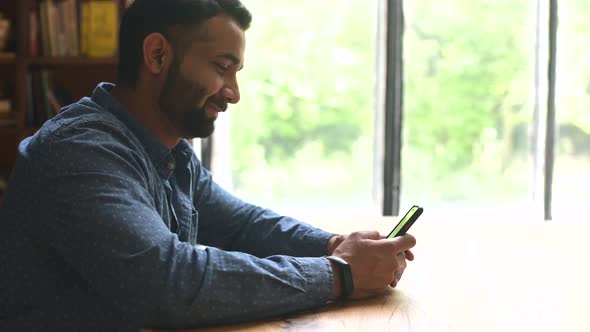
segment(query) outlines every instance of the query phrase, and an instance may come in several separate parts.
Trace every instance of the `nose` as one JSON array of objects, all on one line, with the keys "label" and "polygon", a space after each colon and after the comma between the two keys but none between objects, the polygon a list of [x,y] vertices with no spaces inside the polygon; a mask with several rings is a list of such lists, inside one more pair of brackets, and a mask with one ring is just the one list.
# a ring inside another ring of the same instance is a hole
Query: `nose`
[{"label": "nose", "polygon": [[236,104],[239,102],[240,98],[239,88],[237,83],[229,85],[228,85],[223,88],[222,93],[224,98],[227,103]]}]

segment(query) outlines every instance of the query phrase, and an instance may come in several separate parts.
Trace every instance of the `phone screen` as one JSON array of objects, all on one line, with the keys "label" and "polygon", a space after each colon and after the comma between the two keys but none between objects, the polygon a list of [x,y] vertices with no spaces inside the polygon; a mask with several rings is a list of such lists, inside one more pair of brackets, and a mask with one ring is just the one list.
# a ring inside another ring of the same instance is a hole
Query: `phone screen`
[{"label": "phone screen", "polygon": [[401,236],[405,234],[408,230],[423,212],[423,208],[416,205],[414,205],[398,223],[387,237],[388,238],[393,238],[397,236]]}]

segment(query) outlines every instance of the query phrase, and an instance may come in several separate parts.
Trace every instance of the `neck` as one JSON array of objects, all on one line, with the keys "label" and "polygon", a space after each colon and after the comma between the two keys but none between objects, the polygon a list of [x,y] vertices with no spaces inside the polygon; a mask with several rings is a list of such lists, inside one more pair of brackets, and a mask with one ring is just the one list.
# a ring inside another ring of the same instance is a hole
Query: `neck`
[{"label": "neck", "polygon": [[134,88],[118,82],[112,90],[112,95],[133,115],[162,142],[162,144],[171,149],[179,143],[181,137],[176,134],[176,130],[165,115],[160,109],[158,99],[159,93],[156,89],[140,84]]}]

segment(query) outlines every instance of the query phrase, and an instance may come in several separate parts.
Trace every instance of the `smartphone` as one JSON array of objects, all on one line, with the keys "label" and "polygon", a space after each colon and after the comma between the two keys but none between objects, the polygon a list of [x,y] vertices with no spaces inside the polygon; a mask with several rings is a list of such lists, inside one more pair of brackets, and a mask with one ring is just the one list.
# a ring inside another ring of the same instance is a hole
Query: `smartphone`
[{"label": "smartphone", "polygon": [[419,206],[415,205],[410,208],[410,209],[398,223],[386,238],[392,238],[404,235],[414,223],[423,212],[423,208]]}]

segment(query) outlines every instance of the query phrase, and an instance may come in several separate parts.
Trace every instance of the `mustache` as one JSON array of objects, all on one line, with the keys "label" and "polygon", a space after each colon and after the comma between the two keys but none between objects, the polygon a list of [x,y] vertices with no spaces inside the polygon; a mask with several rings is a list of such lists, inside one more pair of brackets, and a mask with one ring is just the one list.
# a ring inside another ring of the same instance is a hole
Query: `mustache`
[{"label": "mustache", "polygon": [[216,106],[220,111],[224,112],[226,111],[228,107],[228,103],[223,100],[224,99],[216,98],[209,98],[205,103],[203,107],[203,110],[205,106],[210,103]]}]

